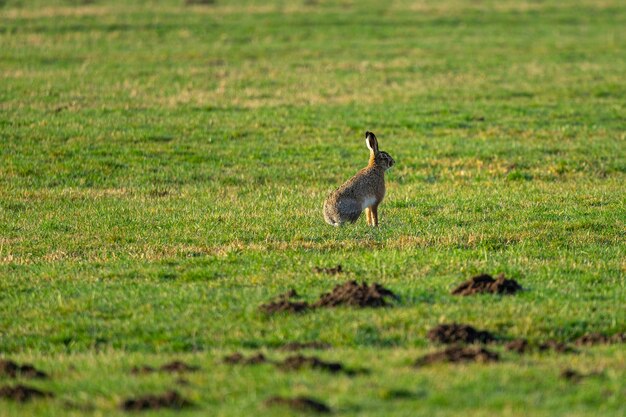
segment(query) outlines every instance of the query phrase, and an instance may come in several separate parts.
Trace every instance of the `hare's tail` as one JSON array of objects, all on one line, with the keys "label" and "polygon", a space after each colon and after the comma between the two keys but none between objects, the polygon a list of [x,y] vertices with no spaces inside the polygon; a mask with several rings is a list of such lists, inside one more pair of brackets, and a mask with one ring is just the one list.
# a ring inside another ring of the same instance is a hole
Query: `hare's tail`
[{"label": "hare's tail", "polygon": [[324,210],[324,218],[326,222],[327,223],[333,226],[337,227],[341,225],[340,217],[337,212],[336,210],[332,210],[328,205],[325,205]]},{"label": "hare's tail", "polygon": [[335,219],[331,218],[327,216],[325,216],[325,222],[333,226],[338,227],[342,224],[341,223]]}]

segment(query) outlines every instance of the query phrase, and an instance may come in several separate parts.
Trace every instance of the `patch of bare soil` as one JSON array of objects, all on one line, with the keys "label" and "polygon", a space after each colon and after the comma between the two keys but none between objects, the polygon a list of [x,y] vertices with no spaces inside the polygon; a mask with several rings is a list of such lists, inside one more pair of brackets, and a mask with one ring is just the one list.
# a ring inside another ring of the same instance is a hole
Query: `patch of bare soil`
[{"label": "patch of bare soil", "polygon": [[181,361],[172,361],[172,362],[162,365],[159,369],[164,372],[175,373],[194,372],[199,370],[199,367],[197,366],[187,364]]},{"label": "patch of bare soil", "polygon": [[304,301],[292,301],[299,296],[296,291],[293,289],[285,293],[279,295],[274,300],[260,306],[259,310],[266,314],[272,314],[285,312],[294,313],[306,312],[310,307],[308,303]]},{"label": "patch of bare soil", "polygon": [[284,312],[297,313],[306,311],[313,308],[345,306],[364,307],[383,307],[389,305],[387,299],[389,298],[398,299],[398,297],[390,290],[377,283],[369,285],[364,282],[360,284],[355,281],[349,281],[343,284],[335,286],[331,292],[322,294],[318,300],[314,304],[310,304],[304,301],[293,301],[299,296],[295,290],[291,290],[286,293],[280,295],[272,301],[259,307],[260,311],[269,314]]},{"label": "patch of bare soil", "polygon": [[247,357],[240,353],[236,352],[223,358],[223,363],[234,365],[254,365],[266,363],[273,364],[279,369],[285,371],[293,371],[305,368],[320,370],[332,373],[343,373],[352,376],[361,373],[367,373],[366,369],[349,369],[345,367],[340,363],[336,362],[327,362],[315,356],[307,357],[300,354],[289,356],[282,361],[275,361],[267,358],[261,353],[255,354]]},{"label": "patch of bare soil", "polygon": [[472,344],[473,343],[488,343],[494,341],[495,337],[490,332],[477,330],[472,326],[461,324],[453,323],[451,324],[442,324],[430,330],[427,335],[428,339],[434,342],[443,344],[464,343]]},{"label": "patch of bare soil", "polygon": [[346,305],[360,307],[383,307],[388,305],[387,298],[397,299],[398,297],[390,290],[377,283],[369,285],[364,282],[360,284],[355,281],[349,281],[341,285],[338,285],[330,292],[321,295],[319,299],[314,305],[316,307],[333,307]]},{"label": "patch of bare soil", "polygon": [[552,340],[547,341],[539,344],[537,348],[541,351],[551,350],[558,353],[574,353],[577,351],[570,346],[564,343],[558,341]]},{"label": "patch of bare soil", "polygon": [[319,267],[317,266],[313,268],[313,272],[318,273],[322,273],[330,275],[336,275],[340,274],[344,272],[342,266],[343,265],[338,264],[337,266],[333,267]]},{"label": "patch of bare soil", "polygon": [[495,280],[491,275],[483,274],[473,277],[469,280],[462,283],[452,291],[452,295],[462,295],[464,296],[483,293],[502,294],[513,294],[523,289],[516,280],[510,279],[506,279],[502,273]]},{"label": "patch of bare soil", "polygon": [[141,375],[153,373],[158,371],[170,373],[175,373],[194,372],[200,369],[199,367],[187,364],[181,361],[173,361],[163,365],[157,369],[151,366],[147,365],[135,366],[131,369],[130,373],[134,375]]},{"label": "patch of bare soil", "polygon": [[582,336],[576,339],[574,343],[579,346],[590,346],[602,344],[609,344],[622,343],[626,342],[626,333],[619,333],[609,336],[599,333],[590,333]]},{"label": "patch of bare soil", "polygon": [[505,349],[520,354],[524,354],[535,350],[542,351],[546,351],[551,350],[557,353],[575,353],[576,350],[564,343],[553,340],[549,340],[538,344],[532,344],[525,339],[517,339],[512,341],[511,341],[505,345]]},{"label": "patch of bare soil", "polygon": [[258,353],[252,356],[246,357],[242,354],[238,352],[234,353],[223,358],[224,363],[231,364],[253,365],[256,364],[266,363],[270,362],[262,353]]},{"label": "patch of bare soil", "polygon": [[499,355],[484,348],[480,347],[471,347],[453,346],[441,351],[425,355],[417,360],[414,365],[419,367],[435,363],[447,363],[470,362],[476,362],[483,363],[499,361]]},{"label": "patch of bare soil", "polygon": [[130,411],[137,411],[158,409],[162,408],[181,409],[192,405],[192,403],[183,397],[176,391],[169,391],[158,395],[150,394],[134,398],[125,399],[120,406],[123,410]]},{"label": "patch of bare soil", "polygon": [[309,349],[314,350],[324,350],[329,349],[332,347],[330,344],[318,341],[313,341],[311,342],[291,342],[279,347],[280,350],[285,351],[296,351]]},{"label": "patch of bare soil", "polygon": [[354,371],[347,370],[341,363],[333,362],[326,362],[317,357],[308,357],[301,355],[295,355],[286,358],[283,362],[277,364],[276,366],[280,369],[288,371],[295,370],[299,370],[303,368],[307,368],[321,370],[333,373],[343,372],[350,374]]},{"label": "patch of bare soil", "polygon": [[51,397],[55,396],[51,393],[39,390],[35,388],[30,387],[23,385],[18,385],[14,386],[8,386],[0,387],[0,398],[8,399],[19,402],[27,402],[35,398],[40,398]]},{"label": "patch of bare soil", "polygon": [[294,398],[290,398],[275,396],[266,400],[265,403],[268,406],[282,405],[287,406],[296,411],[311,412],[322,413],[327,414],[331,412],[331,409],[325,404],[317,400],[308,397],[300,396]]},{"label": "patch of bare soil", "polygon": [[21,377],[30,378],[47,378],[47,374],[37,369],[31,364],[26,364],[20,365],[10,360],[0,360],[0,376],[8,377],[13,378]]}]

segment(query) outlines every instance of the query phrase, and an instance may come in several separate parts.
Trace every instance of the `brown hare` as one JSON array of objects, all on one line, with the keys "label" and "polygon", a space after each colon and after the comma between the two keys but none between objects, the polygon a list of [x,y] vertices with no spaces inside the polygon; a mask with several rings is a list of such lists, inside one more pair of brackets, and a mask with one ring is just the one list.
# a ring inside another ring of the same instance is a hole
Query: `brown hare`
[{"label": "brown hare", "polygon": [[367,225],[378,227],[378,207],[385,195],[385,188],[384,175],[385,171],[393,166],[395,161],[389,154],[383,151],[379,151],[377,139],[373,132],[365,132],[366,144],[370,151],[369,162],[367,166],[329,195],[324,204],[324,218],[327,223],[334,226],[339,226],[346,222],[355,223],[362,211],[366,209]]}]

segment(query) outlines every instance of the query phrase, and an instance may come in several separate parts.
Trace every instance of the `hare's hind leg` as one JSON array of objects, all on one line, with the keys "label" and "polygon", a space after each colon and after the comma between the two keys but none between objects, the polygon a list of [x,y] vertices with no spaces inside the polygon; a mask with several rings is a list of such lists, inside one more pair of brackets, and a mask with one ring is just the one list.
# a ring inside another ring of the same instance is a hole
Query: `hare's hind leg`
[{"label": "hare's hind leg", "polygon": [[378,227],[378,214],[377,210],[378,208],[378,204],[374,204],[376,205],[372,205],[368,212],[371,212],[372,221],[371,225],[375,227]]},{"label": "hare's hind leg", "polygon": [[352,223],[356,222],[360,215],[362,210],[359,204],[356,200],[352,199],[342,199],[339,203],[339,210],[341,217],[342,221],[348,221]]}]

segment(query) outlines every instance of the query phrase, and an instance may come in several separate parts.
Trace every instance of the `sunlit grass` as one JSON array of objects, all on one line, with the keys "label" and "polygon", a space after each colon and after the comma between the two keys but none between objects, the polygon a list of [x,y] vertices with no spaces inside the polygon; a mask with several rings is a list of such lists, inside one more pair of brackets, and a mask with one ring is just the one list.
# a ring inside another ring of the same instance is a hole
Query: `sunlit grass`
[{"label": "sunlit grass", "polygon": [[[183,1],[133,2],[6,1],[0,7],[0,347],[1,356],[31,362],[51,373],[50,381],[27,382],[54,392],[58,397],[24,406],[2,401],[0,415],[115,414],[125,396],[177,387],[173,376],[159,375],[138,378],[127,373],[132,365],[182,358],[203,367],[178,389],[197,405],[182,415],[288,415],[289,410],[262,406],[268,396],[306,394],[322,399],[340,415],[602,415],[622,415],[625,365],[622,345],[582,349],[578,355],[535,354],[520,357],[495,346],[504,362],[490,365],[437,366],[416,371],[410,365],[418,356],[435,348],[426,339],[427,330],[440,323],[458,321],[491,331],[503,340],[516,339],[571,341],[587,332],[626,332],[626,245],[624,97],[626,8],[618,1],[536,1],[254,2],[242,1],[186,6]],[[364,130],[372,130],[397,163],[387,176],[387,196],[380,209],[381,228],[369,229],[362,220],[339,230],[324,224],[321,209],[326,195],[367,163]],[[381,310],[326,309],[301,315],[262,316],[257,306],[292,287],[310,301],[348,278],[382,283],[401,296],[395,307]],[[238,349],[282,358],[274,347],[293,341],[321,340],[334,346],[319,355],[372,371],[352,379],[311,372],[281,373],[272,367],[232,368],[221,363],[221,357]],[[464,279],[481,272],[502,273],[519,281],[526,291],[511,297],[454,297],[449,291]],[[560,370],[569,367],[597,375],[574,385],[559,378]],[[342,264],[345,273],[334,277],[313,272],[313,267]],[[398,389],[409,398],[393,398]]]}]

